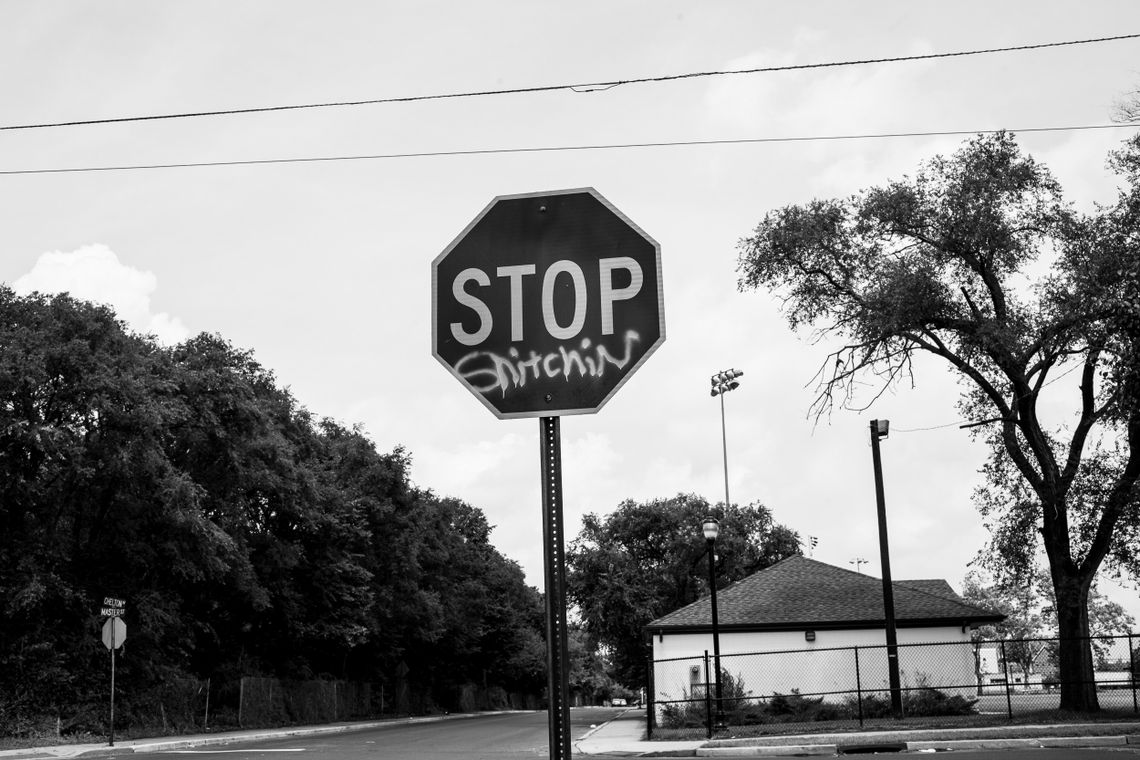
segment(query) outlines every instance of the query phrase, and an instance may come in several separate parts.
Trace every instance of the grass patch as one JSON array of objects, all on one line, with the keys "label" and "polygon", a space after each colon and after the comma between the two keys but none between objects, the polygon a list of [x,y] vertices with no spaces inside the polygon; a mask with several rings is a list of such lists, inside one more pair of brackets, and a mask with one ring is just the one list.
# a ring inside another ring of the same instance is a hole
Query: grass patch
[{"label": "grass patch", "polygon": [[17,737],[0,737],[0,751],[7,750],[82,744],[105,743],[108,741],[107,737],[86,733],[65,734],[58,736],[51,734],[28,734]]},{"label": "grass patch", "polygon": [[[1012,722],[1004,715],[971,715],[943,717],[865,720],[861,728],[857,722],[846,721],[799,723],[769,723],[758,725],[730,725],[728,731],[714,737],[715,741],[764,738],[764,744],[785,745],[803,743],[805,737],[828,736],[828,743],[847,744],[865,743],[867,738],[854,735],[873,733],[875,741],[932,741],[954,739],[999,738],[1033,738],[1047,736],[1101,736],[1140,732],[1140,715],[1131,711],[1104,711],[1092,714],[1052,710],[1015,715]],[[652,741],[670,741],[704,739],[706,734],[703,726],[698,729],[688,728],[678,729],[654,728]]]}]

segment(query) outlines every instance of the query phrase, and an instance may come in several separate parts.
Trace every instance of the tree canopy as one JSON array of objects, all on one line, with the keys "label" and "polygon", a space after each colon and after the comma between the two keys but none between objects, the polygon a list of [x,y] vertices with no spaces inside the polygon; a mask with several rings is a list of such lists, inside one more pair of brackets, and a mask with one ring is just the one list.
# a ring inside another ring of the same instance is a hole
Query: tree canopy
[{"label": "tree canopy", "polygon": [[592,513],[584,517],[582,529],[567,550],[568,594],[593,645],[611,651],[616,678],[627,687],[645,686],[648,656],[644,628],[652,620],[698,599],[708,588],[706,543],[701,531],[702,519],[713,513],[723,525],[716,543],[716,574],[718,589],[800,551],[799,536],[786,527],[775,523],[769,510],[761,504],[712,507],[704,498],[693,494],[680,494],[675,497],[644,502],[625,501],[604,518]]},{"label": "tree canopy", "polygon": [[[1062,639],[1060,670],[1063,709],[1097,709],[1089,648],[1088,593],[1097,572],[1105,563],[1138,576],[1137,550],[1140,545],[1140,364],[1137,351],[1140,320],[1140,137],[1129,140],[1111,159],[1125,183],[1116,203],[1087,215],[1074,212],[1047,168],[1022,152],[1011,134],[1001,133],[971,139],[954,156],[933,158],[914,175],[842,199],[818,200],[769,212],[739,247],[739,285],[742,290],[767,289],[778,293],[791,326],[816,328],[818,339],[842,342],[824,361],[815,411],[822,416],[834,407],[863,408],[874,402],[855,393],[868,379],[877,384],[879,393],[912,373],[912,358],[919,352],[942,359],[963,381],[961,408],[966,420],[992,423],[973,429],[992,449],[978,504],[992,536],[988,566],[996,573],[1024,574],[1041,549],[1047,558]],[[1049,426],[1041,405],[1045,389],[1071,371],[1079,372],[1072,417]]]},{"label": "tree canopy", "polygon": [[416,488],[408,480],[409,454],[402,449],[381,454],[361,430],[311,416],[253,357],[217,336],[202,335],[168,349],[126,330],[110,310],[61,296],[19,296],[0,286],[0,732],[17,729],[38,715],[82,716],[81,706],[105,691],[105,651],[99,641],[99,607],[105,595],[126,599],[130,637],[118,678],[137,695],[173,679],[260,675],[293,678],[339,678],[389,683],[404,673],[409,709],[454,708],[459,688],[468,683],[537,695],[545,682],[541,595],[526,584],[520,567],[492,547],[487,519],[477,507]]}]

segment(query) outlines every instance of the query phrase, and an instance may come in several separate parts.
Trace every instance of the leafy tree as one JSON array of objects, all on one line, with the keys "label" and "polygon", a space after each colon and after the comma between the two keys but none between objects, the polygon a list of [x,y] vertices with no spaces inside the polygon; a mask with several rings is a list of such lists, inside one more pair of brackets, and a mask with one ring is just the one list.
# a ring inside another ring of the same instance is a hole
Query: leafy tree
[{"label": "leafy tree", "polygon": [[1140,89],[1131,93],[1116,104],[1113,116],[1114,120],[1120,122],[1131,122],[1140,121]]},{"label": "leafy tree", "polygon": [[974,640],[1005,640],[1004,652],[1007,660],[1021,668],[1026,684],[1043,656],[1049,651],[1049,642],[1040,640],[1055,635],[1055,629],[1050,629],[1048,617],[1043,609],[1039,578],[1031,577],[1026,582],[1007,579],[1002,583],[986,586],[979,574],[975,571],[967,575],[963,589],[963,598],[972,603],[1004,614],[1007,618],[1002,622],[981,627],[973,632]]},{"label": "leafy tree", "polygon": [[[1005,652],[1009,661],[1020,667],[1026,678],[1046,661],[1057,661],[1057,621],[1052,586],[1047,572],[1036,571],[1024,578],[1008,578],[989,584],[979,571],[971,571],[964,580],[963,597],[971,603],[1006,614],[1006,619],[1000,623],[980,627],[972,633],[975,640],[1006,640]],[[1094,582],[1089,593],[1089,616],[1093,650],[1098,668],[1105,667],[1113,648],[1103,639],[1128,635],[1135,624],[1133,617],[1120,605],[1101,594]]]},{"label": "leafy tree", "polygon": [[110,310],[62,296],[18,296],[0,285],[0,733],[33,729],[36,716],[74,716],[74,726],[98,730],[103,720],[86,707],[101,702],[107,658],[98,637],[100,601],[107,595],[126,597],[131,636],[117,676],[137,706],[173,679],[256,675],[384,680],[406,669],[421,707],[456,704],[456,686],[473,682],[536,693],[542,684],[543,662],[541,599],[516,565],[489,543],[490,528],[481,510],[455,499],[441,499],[410,485],[407,452],[379,453],[359,430],[313,419],[251,354],[207,334],[168,349],[127,331]]},{"label": "leafy tree", "polygon": [[769,510],[760,504],[711,507],[705,499],[692,494],[680,494],[672,498],[641,503],[626,501],[604,519],[592,513],[584,516],[582,529],[567,550],[568,597],[578,609],[583,626],[593,643],[612,652],[615,679],[630,688],[646,684],[647,652],[643,626],[660,616],[692,602],[708,591],[706,543],[700,529],[702,519],[712,513],[721,520],[722,528],[716,543],[716,576],[718,584],[728,584],[801,551],[798,535],[784,526],[775,524]]},{"label": "leafy tree", "polygon": [[[1113,165],[1130,184],[1116,205],[1084,218],[1071,210],[1047,169],[1022,153],[1010,134],[1002,133],[972,139],[950,158],[936,157],[912,177],[863,191],[847,199],[819,200],[770,212],[740,245],[739,284],[742,290],[769,288],[781,293],[786,316],[792,327],[814,326],[846,341],[827,358],[821,371],[817,416],[839,405],[857,408],[855,390],[870,375],[882,391],[911,374],[913,356],[920,353],[943,359],[961,378],[965,391],[960,405],[969,419],[994,424],[980,433],[993,452],[977,502],[992,536],[988,567],[999,575],[1024,576],[1041,539],[1048,564],[1062,642],[1060,654],[1061,708],[1090,711],[1098,708],[1089,646],[1088,594],[1094,578],[1104,562],[1136,574],[1140,508],[1136,484],[1140,473],[1140,364],[1137,359],[1140,174],[1140,141],[1134,138],[1116,155]],[[1039,413],[1043,389],[1073,368],[1081,370],[1072,424],[1049,429]],[[1047,275],[1033,277],[1045,263],[1052,267]]]},{"label": "leafy tree", "polygon": [[62,296],[21,298],[0,287],[0,518],[4,523],[0,552],[0,610],[3,705],[17,714],[72,714],[103,681],[105,661],[98,638],[99,606],[105,595],[126,597],[133,634],[118,677],[135,694],[199,666],[199,655],[218,651],[208,605],[232,597],[247,601],[251,574],[241,546],[202,511],[202,491],[191,476],[170,460],[175,433],[193,414],[179,388],[177,362],[148,339],[127,333],[109,310]]},{"label": "leafy tree", "polygon": [[613,668],[607,651],[590,640],[589,635],[580,623],[572,622],[568,626],[569,671],[568,678],[570,691],[580,694],[587,705],[597,705],[625,690],[611,676]]}]

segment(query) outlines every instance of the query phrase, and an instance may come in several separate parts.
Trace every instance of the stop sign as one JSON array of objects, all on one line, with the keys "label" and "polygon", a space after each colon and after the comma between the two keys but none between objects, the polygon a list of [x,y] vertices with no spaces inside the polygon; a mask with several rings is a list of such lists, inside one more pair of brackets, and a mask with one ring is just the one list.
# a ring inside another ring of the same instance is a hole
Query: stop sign
[{"label": "stop sign", "polygon": [[596,412],[665,339],[659,245],[591,188],[496,197],[432,263],[432,354],[499,418],[553,416]]}]

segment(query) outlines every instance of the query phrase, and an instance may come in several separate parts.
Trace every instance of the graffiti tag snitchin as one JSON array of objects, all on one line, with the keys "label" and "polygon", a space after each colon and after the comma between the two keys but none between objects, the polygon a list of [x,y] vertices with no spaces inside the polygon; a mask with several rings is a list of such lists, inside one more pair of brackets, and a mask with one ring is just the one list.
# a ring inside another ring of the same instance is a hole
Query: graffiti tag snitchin
[{"label": "graffiti tag snitchin", "polygon": [[587,377],[602,378],[608,364],[622,370],[632,361],[634,344],[640,342],[640,333],[629,329],[624,336],[624,355],[616,358],[603,343],[593,344],[589,338],[582,339],[579,349],[568,349],[563,345],[556,350],[541,355],[532,349],[525,360],[517,348],[510,348],[506,356],[488,351],[471,351],[454,364],[458,374],[478,392],[488,394],[498,390],[504,398],[510,390],[526,386],[528,380],[555,379],[560,376],[568,383],[572,378]]}]

